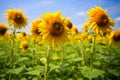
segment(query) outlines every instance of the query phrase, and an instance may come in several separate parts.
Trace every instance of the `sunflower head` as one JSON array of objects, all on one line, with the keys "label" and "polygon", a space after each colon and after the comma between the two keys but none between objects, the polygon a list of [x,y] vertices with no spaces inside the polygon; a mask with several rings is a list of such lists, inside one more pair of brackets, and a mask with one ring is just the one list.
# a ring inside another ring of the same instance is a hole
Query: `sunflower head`
[{"label": "sunflower head", "polygon": [[8,28],[8,27],[3,24],[5,23],[0,23],[0,35],[1,37],[6,35]]},{"label": "sunflower head", "polygon": [[71,29],[73,25],[72,24],[72,23],[69,18],[66,18],[66,24],[69,29]]},{"label": "sunflower head", "polygon": [[26,32],[24,31],[21,32],[21,33],[23,37],[27,36]]},{"label": "sunflower head", "polygon": [[71,30],[73,34],[78,34],[78,28],[77,30],[76,26],[73,26]]},{"label": "sunflower head", "polygon": [[119,29],[116,31],[111,33],[110,40],[110,44],[112,44],[116,46],[120,46],[120,29]]},{"label": "sunflower head", "polygon": [[17,40],[18,39],[26,39],[27,37],[27,35],[25,31],[23,31],[19,33],[16,35]]},{"label": "sunflower head", "polygon": [[107,31],[111,31],[113,29],[110,27],[115,25],[115,24],[113,20],[109,17],[106,11],[106,10],[103,9],[99,6],[94,7],[96,8],[91,8],[88,12],[87,14],[89,14],[87,15],[91,17],[87,19],[89,20],[88,21],[90,28],[90,29],[94,31],[98,34],[100,33],[102,35],[105,33],[107,33]]},{"label": "sunflower head", "polygon": [[88,24],[86,22],[83,26],[83,32],[88,32]]},{"label": "sunflower head", "polygon": [[27,41],[23,41],[20,43],[20,47],[24,53],[29,47]]},{"label": "sunflower head", "polygon": [[21,10],[12,9],[14,10],[10,9],[9,9],[5,12],[8,12],[6,14],[6,18],[8,22],[11,26],[14,26],[14,28],[18,29],[22,29],[21,28],[26,26],[27,24],[27,18]]},{"label": "sunflower head", "polygon": [[47,13],[43,15],[42,16],[43,20],[42,21],[39,25],[39,32],[40,30],[42,37],[43,35],[42,39],[43,37],[43,42],[48,44],[49,45],[55,46],[56,45],[61,44],[66,41],[68,40],[67,35],[68,29],[66,24],[64,20],[61,15],[61,12],[57,12],[55,13]]},{"label": "sunflower head", "polygon": [[38,26],[41,21],[40,19],[36,19],[31,23],[31,27],[30,32],[33,34],[31,35],[38,36],[39,36],[41,32],[39,32],[38,27]]}]

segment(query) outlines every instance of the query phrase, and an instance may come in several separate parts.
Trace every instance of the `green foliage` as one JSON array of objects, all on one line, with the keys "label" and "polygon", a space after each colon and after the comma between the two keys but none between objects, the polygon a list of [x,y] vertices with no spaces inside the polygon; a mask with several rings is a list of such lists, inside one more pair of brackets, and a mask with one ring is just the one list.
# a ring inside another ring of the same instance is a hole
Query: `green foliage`
[{"label": "green foliage", "polygon": [[[115,47],[108,44],[103,44],[102,41],[96,41],[94,45],[93,46],[93,42],[91,40],[87,40],[87,43],[81,42],[82,43],[77,43],[77,40],[81,40],[79,39],[74,39],[73,41],[69,42],[64,45],[60,47],[50,48],[50,53],[48,59],[49,62],[47,71],[49,80],[115,80],[113,79],[119,80],[120,78],[120,47]],[[45,75],[45,71],[46,57],[47,49],[46,45],[41,44],[41,41],[35,42],[31,40],[28,40],[29,45],[29,49],[24,52],[23,53],[19,47],[20,43],[20,41],[15,40],[14,47],[12,47],[13,45],[11,42],[11,37],[8,37],[8,39],[0,40],[0,80],[42,80],[45,78],[44,73]],[[14,52],[13,54],[12,52],[12,48]]]}]

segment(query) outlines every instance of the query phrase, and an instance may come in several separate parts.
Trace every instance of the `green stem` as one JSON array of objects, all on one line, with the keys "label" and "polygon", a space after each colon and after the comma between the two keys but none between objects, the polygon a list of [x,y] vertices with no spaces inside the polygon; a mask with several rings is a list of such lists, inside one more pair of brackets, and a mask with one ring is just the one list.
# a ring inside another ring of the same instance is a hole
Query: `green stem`
[{"label": "green stem", "polygon": [[[15,30],[16,32],[15,28],[13,31],[12,42],[11,52],[10,59],[10,66],[12,69],[12,65],[14,53],[15,41]],[[9,75],[9,80],[11,80],[11,72]]]},{"label": "green stem", "polygon": [[33,49],[32,58],[32,62],[34,65],[35,61],[35,48],[36,50],[35,44],[36,44],[34,39]]},{"label": "green stem", "polygon": [[64,46],[63,46],[59,48],[62,48],[61,60],[60,66],[61,65],[63,65],[64,59]]},{"label": "green stem", "polygon": [[13,32],[13,37],[12,48],[12,55],[14,55],[14,50],[15,38],[15,28]]},{"label": "green stem", "polygon": [[11,80],[11,73],[9,73],[9,80]]},{"label": "green stem", "polygon": [[45,72],[44,76],[45,76],[44,80],[48,80],[48,72],[49,60],[50,48],[50,46],[48,46],[46,55],[45,68]]},{"label": "green stem", "polygon": [[12,38],[13,36],[12,41],[12,46],[11,50],[10,63],[10,68],[12,65],[11,66],[12,62],[14,54],[15,41],[15,32],[16,30],[14,29],[13,34]]},{"label": "green stem", "polygon": [[82,48],[80,49],[81,51],[81,57],[83,60],[82,61],[82,65],[84,65],[86,60],[85,55],[84,57],[85,51],[85,44],[83,40],[81,40],[82,44]]},{"label": "green stem", "polygon": [[90,70],[90,80],[92,80],[91,75],[91,71],[92,73],[93,67],[94,57],[95,53],[94,55],[95,47],[95,36],[94,34],[92,45],[91,57]]}]

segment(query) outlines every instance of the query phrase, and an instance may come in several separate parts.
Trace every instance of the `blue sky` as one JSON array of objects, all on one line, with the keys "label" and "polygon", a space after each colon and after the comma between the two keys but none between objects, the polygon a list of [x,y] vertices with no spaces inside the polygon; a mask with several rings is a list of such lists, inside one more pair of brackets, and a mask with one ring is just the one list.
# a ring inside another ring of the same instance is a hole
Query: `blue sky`
[{"label": "blue sky", "polygon": [[96,6],[100,6],[105,9],[108,10],[108,13],[111,18],[116,22],[116,24],[114,28],[117,29],[119,26],[120,28],[120,9],[119,11],[120,5],[120,0],[0,0],[0,22],[4,22],[7,26],[8,25],[4,17],[5,17],[6,10],[9,9],[14,9],[14,8],[23,10],[25,15],[28,17],[28,22],[29,22],[27,26],[21,30],[25,30],[29,33],[30,26],[30,22],[31,22],[36,18],[41,18],[41,14],[44,14],[46,12],[55,12],[60,10],[61,12],[62,10],[62,15],[67,17],[70,18],[73,24],[73,25],[77,26],[78,30],[80,31],[82,29],[82,25],[86,22],[86,18],[88,17],[86,14],[86,13],[88,10],[89,9]]}]

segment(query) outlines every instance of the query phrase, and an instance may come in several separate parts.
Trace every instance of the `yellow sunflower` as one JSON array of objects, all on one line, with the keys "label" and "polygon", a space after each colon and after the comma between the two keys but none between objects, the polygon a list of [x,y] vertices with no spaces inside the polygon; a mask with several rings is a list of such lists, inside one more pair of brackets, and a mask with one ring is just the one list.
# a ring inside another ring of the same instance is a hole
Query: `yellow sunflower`
[{"label": "yellow sunflower", "polygon": [[81,32],[88,32],[88,23],[85,23],[83,26],[83,31]]},{"label": "yellow sunflower", "polygon": [[88,18],[90,29],[94,31],[98,34],[101,34],[102,35],[108,31],[111,31],[113,29],[110,27],[115,25],[115,24],[113,20],[109,17],[106,11],[106,10],[103,9],[99,6],[94,7],[96,8],[91,8],[88,12],[87,14],[89,14],[87,15],[91,17],[89,18]]},{"label": "yellow sunflower", "polygon": [[23,41],[20,43],[20,47],[24,53],[26,50],[28,50],[29,46],[27,42],[28,41]]},{"label": "yellow sunflower", "polygon": [[62,43],[66,42],[67,41],[68,41],[67,35],[69,30],[68,30],[67,26],[64,21],[64,20],[61,16],[61,12],[57,12],[55,13],[51,14],[53,13],[47,13],[42,15],[43,20],[42,21],[39,25],[39,30],[41,33],[43,41],[43,43],[45,43],[51,46],[62,45]]},{"label": "yellow sunflower", "polygon": [[27,35],[25,31],[23,31],[19,33],[16,35],[17,40],[18,39],[25,39],[26,36],[27,38]]},{"label": "yellow sunflower", "polygon": [[5,23],[0,23],[0,37],[2,37],[6,36],[8,29],[8,27],[3,24]]},{"label": "yellow sunflower", "polygon": [[31,23],[31,27],[30,31],[32,34],[32,35],[36,36],[40,36],[41,31],[40,33],[38,30],[38,24],[42,21],[40,19],[36,19]]},{"label": "yellow sunflower", "polygon": [[27,35],[25,31],[22,31],[21,34],[23,37],[26,37]]},{"label": "yellow sunflower", "polygon": [[73,26],[71,30],[73,35],[78,34],[78,28],[77,30],[76,26]]},{"label": "yellow sunflower", "polygon": [[10,26],[14,26],[15,29],[21,29],[21,28],[26,26],[27,24],[27,18],[24,14],[23,11],[14,9],[9,9],[5,12],[8,12],[6,14],[6,18]]},{"label": "yellow sunflower", "polygon": [[72,23],[69,18],[66,18],[66,23],[68,28],[71,29],[73,25],[72,24]]},{"label": "yellow sunflower", "polygon": [[110,40],[110,44],[111,44],[115,46],[120,46],[120,29],[119,29],[116,31],[111,33]]}]

